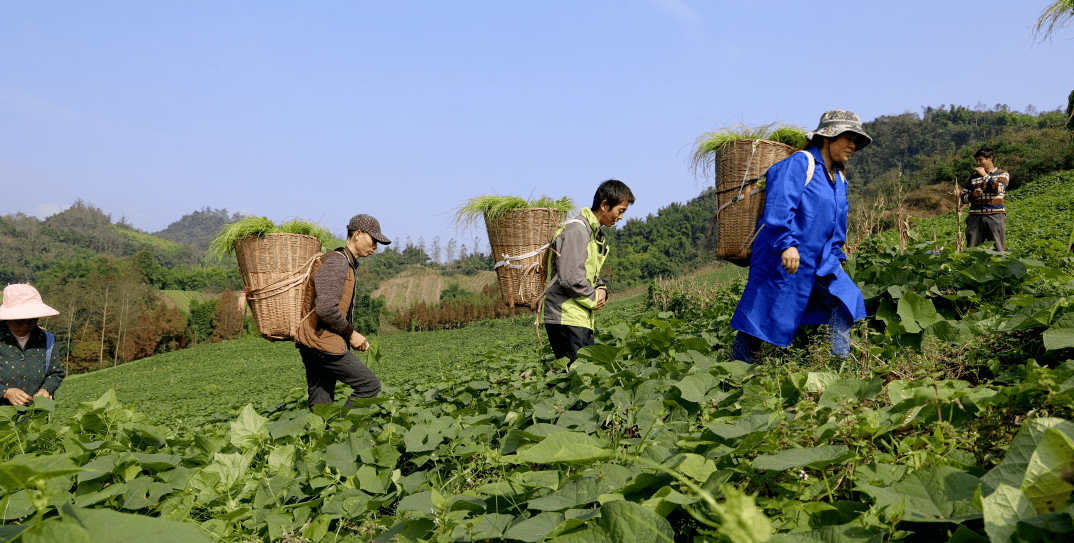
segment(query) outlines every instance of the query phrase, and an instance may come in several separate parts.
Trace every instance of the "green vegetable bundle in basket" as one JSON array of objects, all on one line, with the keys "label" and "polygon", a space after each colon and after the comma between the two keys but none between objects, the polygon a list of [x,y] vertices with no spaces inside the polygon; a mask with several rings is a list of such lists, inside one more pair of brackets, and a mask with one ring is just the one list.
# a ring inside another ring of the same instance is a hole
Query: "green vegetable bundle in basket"
[{"label": "green vegetable bundle in basket", "polygon": [[718,195],[718,208],[713,218],[717,235],[717,256],[739,266],[749,266],[752,242],[758,231],[757,224],[764,207],[764,175],[769,167],[788,157],[807,143],[804,129],[792,126],[770,125],[757,128],[735,125],[718,132],[704,134],[696,140],[691,164],[695,173],[706,173],[711,163]]},{"label": "green vegetable bundle in basket", "polygon": [[484,195],[473,198],[456,213],[456,221],[458,225],[472,226],[480,217],[484,220],[493,254],[497,262],[494,266],[502,298],[508,307],[533,305],[545,288],[545,269],[549,244],[558,227],[574,208],[574,202],[565,197],[557,201],[547,197],[529,201],[517,197],[507,196]]},{"label": "green vegetable bundle in basket", "polygon": [[301,307],[315,258],[322,252],[322,247],[333,239],[325,228],[312,223],[296,220],[277,226],[265,217],[247,217],[223,227],[209,249],[209,258],[219,260],[232,253],[236,256],[245,291],[246,300],[261,336],[270,340],[291,340],[302,318]]}]

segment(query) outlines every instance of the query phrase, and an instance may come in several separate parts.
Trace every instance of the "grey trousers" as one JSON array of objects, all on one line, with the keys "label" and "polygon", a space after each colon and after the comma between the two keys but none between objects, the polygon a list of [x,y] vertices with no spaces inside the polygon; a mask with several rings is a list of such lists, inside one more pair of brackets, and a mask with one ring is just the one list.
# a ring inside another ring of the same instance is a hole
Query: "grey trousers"
[{"label": "grey trousers", "polygon": [[994,214],[971,214],[967,217],[966,226],[966,244],[967,248],[975,247],[986,241],[991,240],[995,242],[995,250],[1000,251],[1005,251],[1005,213],[998,213]]},{"label": "grey trousers", "polygon": [[378,395],[382,384],[369,368],[362,363],[352,351],[348,350],[342,355],[328,354],[296,343],[305,366],[309,400],[309,406],[334,402],[336,384],[340,381],[354,389],[345,406],[353,408],[352,401],[361,398],[370,398]]}]

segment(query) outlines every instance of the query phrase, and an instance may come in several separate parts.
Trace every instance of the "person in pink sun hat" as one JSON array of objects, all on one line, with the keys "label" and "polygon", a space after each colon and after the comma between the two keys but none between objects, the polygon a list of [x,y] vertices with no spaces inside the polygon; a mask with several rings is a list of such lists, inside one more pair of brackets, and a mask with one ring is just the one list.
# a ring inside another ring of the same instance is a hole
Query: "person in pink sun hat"
[{"label": "person in pink sun hat", "polygon": [[65,372],[54,349],[55,336],[38,326],[38,318],[59,315],[58,311],[43,303],[41,296],[35,288],[28,284],[15,284],[6,286],[3,292],[3,301],[0,305],[0,397],[0,405],[29,405],[38,395],[52,399],[65,376]]}]

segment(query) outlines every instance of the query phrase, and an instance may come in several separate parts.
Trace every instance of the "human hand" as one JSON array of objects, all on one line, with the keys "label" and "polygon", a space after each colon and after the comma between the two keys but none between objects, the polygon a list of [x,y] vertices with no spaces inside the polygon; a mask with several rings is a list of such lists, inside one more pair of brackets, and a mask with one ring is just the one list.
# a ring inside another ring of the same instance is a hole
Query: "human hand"
[{"label": "human hand", "polygon": [[53,397],[46,389],[42,388],[38,392],[34,394],[34,397],[42,396],[45,397],[49,399],[53,399]]},{"label": "human hand", "polygon": [[973,196],[978,198],[982,196],[983,196],[983,190],[979,188],[973,190]]},{"label": "human hand", "polygon": [[597,303],[596,310],[602,309],[606,303],[607,299],[607,291],[604,289],[597,289]]},{"label": "human hand", "polygon": [[974,170],[977,174],[983,177],[987,175],[989,173],[982,167],[976,167]]},{"label": "human hand", "polygon": [[33,398],[28,394],[22,390],[17,388],[11,387],[6,390],[3,395],[3,398],[7,399],[12,405],[29,405],[32,401]]},{"label": "human hand", "polygon": [[361,334],[355,331],[351,335],[349,342],[351,347],[356,350],[360,351],[364,351],[368,350],[369,346],[367,339]]},{"label": "human hand", "polygon": [[783,251],[781,255],[781,265],[791,274],[796,274],[800,263],[800,257],[796,247],[792,246]]}]

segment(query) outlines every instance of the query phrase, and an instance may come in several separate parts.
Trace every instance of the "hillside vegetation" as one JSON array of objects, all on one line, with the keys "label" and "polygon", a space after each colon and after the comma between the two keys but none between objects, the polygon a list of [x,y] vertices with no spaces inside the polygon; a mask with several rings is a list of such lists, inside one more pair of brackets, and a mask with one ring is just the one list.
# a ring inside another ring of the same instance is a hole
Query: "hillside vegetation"
[{"label": "hillside vegetation", "polygon": [[394,310],[406,309],[417,302],[436,303],[440,301],[442,292],[451,284],[475,294],[481,294],[487,285],[497,288],[496,272],[490,271],[481,271],[469,276],[460,274],[448,275],[438,270],[421,267],[411,267],[380,283],[376,290],[371,293],[372,298],[384,298],[387,308]]},{"label": "hillside vegetation", "polygon": [[1068,250],[1074,170],[1035,180],[1010,199],[1012,254],[996,254],[982,248],[956,253],[941,229],[950,216],[916,222],[904,251],[890,235],[865,239],[846,266],[864,292],[870,317],[854,327],[852,358],[833,361],[813,328],[803,329],[792,347],[762,349],[755,366],[729,361],[730,317],[745,284],[738,268],[717,269],[710,279],[654,282],[646,296],[614,299],[598,317],[598,345],[581,350],[579,363],[567,373],[538,342],[529,317],[488,321],[457,330],[378,337],[365,359],[384,381],[383,393],[354,412],[342,410],[348,387],[337,386],[337,403],[306,411],[301,367],[291,344],[248,339],[202,346],[68,379],[58,404],[44,399],[26,411],[8,407],[1,471],[49,483],[5,485],[7,518],[24,520],[18,530],[69,530],[76,520],[109,511],[144,515],[158,524],[126,524],[129,535],[196,525],[201,530],[177,541],[558,541],[880,542],[1059,541],[1074,537],[1074,487],[1061,476],[1074,468],[1074,256]]}]

